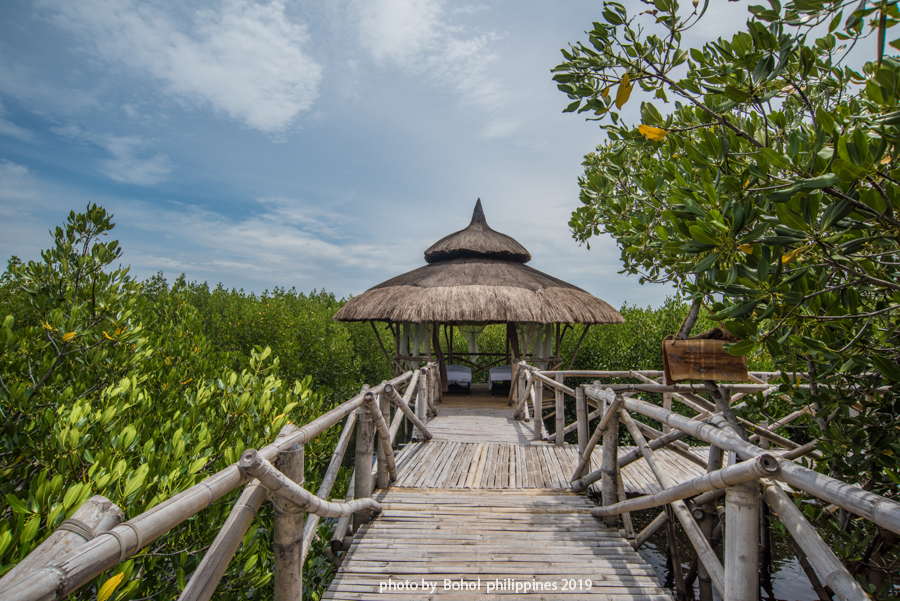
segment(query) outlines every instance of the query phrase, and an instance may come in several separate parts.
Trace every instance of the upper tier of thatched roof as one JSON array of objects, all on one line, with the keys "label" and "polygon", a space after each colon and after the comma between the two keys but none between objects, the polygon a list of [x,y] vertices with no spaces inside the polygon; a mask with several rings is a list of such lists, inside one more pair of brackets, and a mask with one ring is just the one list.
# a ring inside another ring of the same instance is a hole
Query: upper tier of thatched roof
[{"label": "upper tier of thatched roof", "polygon": [[611,324],[624,322],[623,317],[606,302],[577,287],[524,265],[531,257],[527,250],[511,237],[494,231],[488,226],[479,198],[469,227],[440,240],[425,252],[426,266],[393,278],[350,300],[335,316],[335,320],[350,321],[432,322],[447,323],[503,323],[507,322]]},{"label": "upper tier of thatched roof", "polygon": [[425,260],[429,263],[469,257],[484,257],[526,263],[531,260],[531,255],[522,245],[510,236],[497,232],[488,226],[482,207],[480,199],[477,199],[471,222],[466,228],[444,237],[425,251]]}]

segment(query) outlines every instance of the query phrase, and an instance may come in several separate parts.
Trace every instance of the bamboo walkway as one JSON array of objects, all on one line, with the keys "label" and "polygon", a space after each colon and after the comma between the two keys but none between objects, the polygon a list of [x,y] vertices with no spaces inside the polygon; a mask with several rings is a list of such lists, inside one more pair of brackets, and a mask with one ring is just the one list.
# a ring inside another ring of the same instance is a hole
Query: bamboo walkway
[{"label": "bamboo walkway", "polygon": [[[588,512],[595,503],[569,489],[568,481],[577,460],[577,447],[531,440],[533,424],[515,420],[506,400],[475,389],[471,396],[447,395],[439,406],[440,415],[426,422],[434,437],[431,441],[408,444],[397,456],[397,481],[387,490],[374,494],[384,511],[371,522],[361,527],[324,599],[344,600],[431,599],[446,601],[526,597],[533,599],[671,600],[667,591],[660,587],[651,567],[631,547],[618,530],[607,528]],[[660,488],[642,461],[623,469],[623,480],[627,491],[649,495]],[[702,473],[699,467],[666,450],[656,451],[675,483],[685,481]],[[600,449],[593,454],[591,470],[600,467]]]}]

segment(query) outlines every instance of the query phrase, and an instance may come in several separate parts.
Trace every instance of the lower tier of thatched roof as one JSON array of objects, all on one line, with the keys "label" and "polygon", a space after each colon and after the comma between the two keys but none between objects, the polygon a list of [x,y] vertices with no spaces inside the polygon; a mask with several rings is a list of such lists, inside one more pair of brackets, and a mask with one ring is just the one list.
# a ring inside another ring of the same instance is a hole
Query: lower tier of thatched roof
[{"label": "lower tier of thatched roof", "polygon": [[501,323],[510,322],[611,324],[624,322],[622,316],[609,304],[579,288],[520,263],[482,258],[461,258],[433,263],[391,279],[352,299],[335,315],[335,319],[346,321],[436,322],[445,323]]}]

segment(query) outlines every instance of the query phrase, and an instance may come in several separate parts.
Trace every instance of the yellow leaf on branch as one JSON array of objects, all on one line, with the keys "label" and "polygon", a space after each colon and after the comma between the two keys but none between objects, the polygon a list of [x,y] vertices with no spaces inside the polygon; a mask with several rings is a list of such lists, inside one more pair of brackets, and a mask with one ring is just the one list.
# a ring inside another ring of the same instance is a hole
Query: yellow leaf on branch
[{"label": "yellow leaf on branch", "polygon": [[747,254],[752,254],[754,249],[752,245],[750,244],[743,244],[738,247],[738,249]]},{"label": "yellow leaf on branch", "polygon": [[68,342],[73,339],[76,335],[76,333],[74,332],[69,332],[63,335],[63,340],[64,342]]},{"label": "yellow leaf on branch", "polygon": [[656,142],[661,141],[668,135],[666,130],[642,124],[638,128],[639,132],[647,138],[648,140]]},{"label": "yellow leaf on branch", "polygon": [[115,338],[111,337],[106,331],[103,331],[104,336],[108,339],[112,341],[115,341]]},{"label": "yellow leaf on branch", "polygon": [[120,583],[124,577],[124,572],[120,572],[108,580],[104,584],[99,590],[97,596],[97,601],[106,601],[109,599],[116,588]]},{"label": "yellow leaf on branch", "polygon": [[50,323],[45,322],[44,325],[45,329],[46,329],[49,331],[53,331],[53,328],[48,324]]},{"label": "yellow leaf on branch", "polygon": [[798,258],[804,252],[809,248],[809,244],[808,246],[800,247],[792,250],[786,254],[781,257],[782,264],[786,265],[792,262]]},{"label": "yellow leaf on branch", "polygon": [[628,74],[626,73],[623,77],[618,87],[615,103],[618,109],[621,109],[628,100],[632,90],[632,85]]}]

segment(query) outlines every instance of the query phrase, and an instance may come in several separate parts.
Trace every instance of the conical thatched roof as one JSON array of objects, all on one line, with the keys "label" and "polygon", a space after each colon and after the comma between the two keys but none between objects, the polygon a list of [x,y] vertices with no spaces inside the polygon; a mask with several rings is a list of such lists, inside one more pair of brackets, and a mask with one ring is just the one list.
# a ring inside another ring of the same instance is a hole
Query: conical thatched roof
[{"label": "conical thatched roof", "polygon": [[425,262],[432,263],[458,258],[475,257],[484,257],[526,263],[531,260],[531,255],[523,246],[510,236],[497,232],[488,226],[479,197],[476,203],[471,222],[468,227],[445,237],[438,241],[425,251]]},{"label": "conical thatched roof", "polygon": [[511,237],[494,231],[488,226],[479,199],[470,226],[442,239],[425,252],[427,265],[389,280],[352,299],[335,315],[335,319],[345,321],[437,322],[442,323],[501,323],[510,322],[611,324],[624,322],[623,316],[607,303],[574,286],[525,265],[531,257],[527,250]]}]

